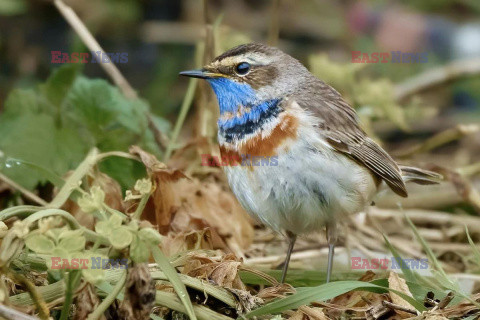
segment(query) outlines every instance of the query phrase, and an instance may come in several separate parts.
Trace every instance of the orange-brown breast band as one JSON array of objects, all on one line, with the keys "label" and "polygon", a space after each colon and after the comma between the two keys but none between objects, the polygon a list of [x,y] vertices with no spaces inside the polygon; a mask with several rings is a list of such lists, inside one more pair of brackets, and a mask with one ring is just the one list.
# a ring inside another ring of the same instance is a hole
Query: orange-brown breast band
[{"label": "orange-brown breast band", "polygon": [[271,131],[270,135],[263,137],[260,133],[246,141],[245,143],[241,144],[239,150],[233,150],[224,145],[220,147],[221,154],[231,159],[238,158],[236,159],[241,159],[241,155],[248,155],[252,157],[260,156],[263,157],[271,157],[277,155],[277,149],[290,139],[295,140],[297,139],[298,124],[298,119],[291,114],[285,114],[275,128]]}]

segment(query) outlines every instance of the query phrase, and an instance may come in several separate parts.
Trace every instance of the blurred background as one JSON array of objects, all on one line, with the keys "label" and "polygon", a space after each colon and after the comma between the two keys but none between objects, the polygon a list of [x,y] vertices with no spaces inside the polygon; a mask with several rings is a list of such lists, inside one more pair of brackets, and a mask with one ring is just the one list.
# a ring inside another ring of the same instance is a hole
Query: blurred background
[{"label": "blurred background", "polygon": [[[172,167],[180,169],[196,181],[195,187],[185,185],[175,186],[174,193],[182,195],[173,212],[186,203],[197,203],[183,210],[196,218],[171,224],[174,216],[167,205],[152,210],[150,218],[164,234],[212,226],[225,242],[224,247],[254,263],[270,265],[280,262],[284,248],[281,240],[246,218],[239,218],[235,233],[221,225],[222,213],[244,215],[230,193],[220,168],[201,166],[201,154],[219,155],[216,139],[217,104],[212,92],[205,84],[177,76],[180,71],[199,67],[227,49],[239,44],[256,41],[275,45],[303,62],[314,74],[336,88],[358,112],[365,130],[384,146],[400,163],[413,164],[440,172],[446,177],[446,182],[433,187],[411,186],[409,199],[400,199],[387,191],[380,196],[370,216],[354,217],[366,225],[363,229],[354,223],[350,243],[363,254],[383,250],[383,237],[374,230],[380,225],[403,254],[421,257],[422,253],[401,216],[398,204],[412,214],[414,222],[422,225],[422,232],[450,273],[479,272],[464,258],[471,249],[464,232],[466,223],[475,242],[480,239],[480,200],[479,189],[480,155],[480,2],[476,0],[375,1],[277,0],[156,0],[77,0],[65,1],[77,14],[106,52],[128,53],[128,62],[115,64],[137,94],[126,98],[99,64],[52,64],[52,51],[91,52],[51,1],[0,0],[0,113],[0,163],[0,173],[48,201],[55,194],[54,186],[46,177],[50,172],[61,176],[78,165],[93,146],[105,151],[127,151],[131,145],[138,145]],[[144,167],[125,159],[108,159],[99,168],[118,182],[122,191],[131,188],[137,179],[145,175]],[[10,184],[0,183],[0,208],[27,202]],[[299,252],[326,245],[322,237],[300,241]],[[393,62],[392,52],[417,55],[424,58]],[[388,53],[385,63],[369,61],[375,54]],[[209,197],[204,207],[192,196]],[[318,256],[312,255],[312,268],[318,267]],[[361,62],[352,61],[358,51]]]}]

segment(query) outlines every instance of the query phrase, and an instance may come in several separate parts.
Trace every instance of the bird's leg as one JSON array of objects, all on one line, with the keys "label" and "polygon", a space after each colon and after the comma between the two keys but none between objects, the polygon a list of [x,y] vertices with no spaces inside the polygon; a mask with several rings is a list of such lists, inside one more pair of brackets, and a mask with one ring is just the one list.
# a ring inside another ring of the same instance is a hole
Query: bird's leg
[{"label": "bird's leg", "polygon": [[294,245],[296,240],[296,235],[289,231],[287,231],[288,247],[286,258],[284,263],[283,268],[281,280],[281,283],[284,283],[286,276],[290,260],[291,254],[293,250]]},{"label": "bird's leg", "polygon": [[327,274],[326,283],[330,282],[333,265],[334,251],[335,245],[337,241],[337,227],[335,222],[332,222],[327,224],[326,229],[326,233],[328,246],[329,248],[328,255],[327,270]]}]

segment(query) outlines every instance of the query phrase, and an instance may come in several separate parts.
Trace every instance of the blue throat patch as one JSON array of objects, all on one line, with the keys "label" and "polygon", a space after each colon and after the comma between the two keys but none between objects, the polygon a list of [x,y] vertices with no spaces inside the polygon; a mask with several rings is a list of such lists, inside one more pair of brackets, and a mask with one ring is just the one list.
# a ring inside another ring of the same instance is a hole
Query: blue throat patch
[{"label": "blue throat patch", "polygon": [[[260,128],[273,117],[276,117],[281,111],[279,105],[280,99],[275,99],[264,101],[258,101],[254,90],[247,84],[238,83],[225,78],[216,78],[208,80],[217,97],[219,103],[221,115],[227,112],[231,112],[234,116],[229,119],[218,119],[219,133],[224,136],[227,142],[234,140],[238,140],[242,138],[246,135],[254,132]],[[236,116],[239,105],[243,108],[249,108],[251,112],[245,112],[240,116]]]},{"label": "blue throat patch", "polygon": [[220,114],[228,112],[236,113],[238,106],[245,106],[255,104],[256,98],[256,94],[254,90],[247,84],[238,83],[234,81],[230,80],[226,78],[213,78],[208,80],[217,97],[219,104],[220,110]]}]

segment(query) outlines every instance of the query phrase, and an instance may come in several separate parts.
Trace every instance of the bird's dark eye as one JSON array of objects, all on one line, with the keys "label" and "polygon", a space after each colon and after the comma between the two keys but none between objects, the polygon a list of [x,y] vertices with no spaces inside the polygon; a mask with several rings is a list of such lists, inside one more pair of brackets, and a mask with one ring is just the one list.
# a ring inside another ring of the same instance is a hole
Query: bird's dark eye
[{"label": "bird's dark eye", "polygon": [[242,62],[237,65],[235,69],[237,74],[240,75],[246,75],[250,70],[251,66],[250,64],[246,62]]}]

